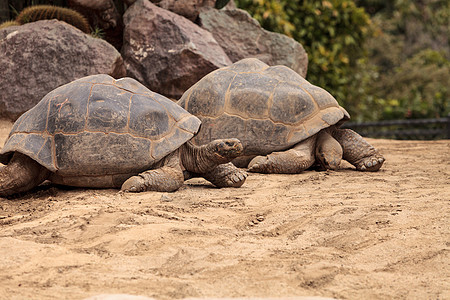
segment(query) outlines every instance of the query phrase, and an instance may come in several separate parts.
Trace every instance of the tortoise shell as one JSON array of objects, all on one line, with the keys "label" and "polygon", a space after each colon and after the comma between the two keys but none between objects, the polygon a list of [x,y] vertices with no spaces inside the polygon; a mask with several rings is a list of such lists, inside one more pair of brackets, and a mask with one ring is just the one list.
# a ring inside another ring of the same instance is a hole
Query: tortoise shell
[{"label": "tortoise shell", "polygon": [[[107,75],[102,74],[82,78],[57,88],[49,93],[34,107],[21,116],[15,123],[5,145],[0,152],[0,162],[7,164],[15,151],[23,153],[51,171],[64,183],[61,177],[89,177],[100,184],[82,182],[74,185],[96,186],[104,184],[105,176],[118,175],[122,181],[131,175],[147,170],[154,164],[192,138],[200,127],[200,120],[183,109],[171,100],[151,91],[135,80],[130,78],[115,79]],[[121,182],[105,186],[120,186]]]},{"label": "tortoise shell", "polygon": [[244,147],[244,155],[263,155],[273,152],[287,149],[313,135],[323,129],[333,125],[342,123],[351,117],[326,90],[311,84],[294,71],[284,66],[270,66],[254,58],[249,58],[237,62],[230,66],[219,69],[208,74],[183,94],[178,104],[202,120],[202,129],[194,139],[196,144],[205,144],[214,139],[235,137],[241,141]]}]

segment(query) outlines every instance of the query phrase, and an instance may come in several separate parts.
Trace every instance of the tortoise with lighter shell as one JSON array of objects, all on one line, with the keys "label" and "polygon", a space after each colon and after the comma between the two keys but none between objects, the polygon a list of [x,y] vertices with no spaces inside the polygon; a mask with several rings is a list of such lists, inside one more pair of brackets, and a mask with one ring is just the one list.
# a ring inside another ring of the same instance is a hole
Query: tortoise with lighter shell
[{"label": "tortoise with lighter shell", "polygon": [[46,180],[63,185],[98,188],[120,188],[125,191],[136,192],[152,190],[172,192],[181,187],[185,179],[195,176],[202,176],[218,187],[240,187],[244,182],[247,175],[229,162],[241,154],[243,145],[235,138],[215,140],[202,146],[195,146],[189,141],[198,131],[201,123],[199,119],[186,111],[169,99],[151,91],[135,80],[130,78],[114,79],[107,75],[101,74],[82,78],[57,88],[46,95],[36,106],[25,113],[16,121],[8,138],[0,153],[0,162],[7,165],[0,169],[0,196],[5,196],[29,190]]},{"label": "tortoise with lighter shell", "polygon": [[232,137],[238,138],[244,146],[243,155],[232,162],[239,167],[248,167],[249,171],[265,173],[298,173],[318,163],[324,169],[338,169],[342,159],[347,160],[360,171],[378,171],[384,162],[384,157],[372,146],[357,133],[349,129],[339,129],[340,125],[351,117],[326,90],[311,84],[294,71],[284,66],[270,66],[254,58],[248,58],[210,73],[186,91],[178,102],[184,108],[202,120],[202,131],[192,140],[199,145],[205,144],[214,139]]}]

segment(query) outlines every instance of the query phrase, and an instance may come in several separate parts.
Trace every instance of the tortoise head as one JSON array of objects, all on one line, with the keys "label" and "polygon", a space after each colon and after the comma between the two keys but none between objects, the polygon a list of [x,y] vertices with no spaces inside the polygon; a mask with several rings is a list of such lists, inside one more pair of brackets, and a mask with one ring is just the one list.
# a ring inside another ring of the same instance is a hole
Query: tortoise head
[{"label": "tortoise head", "polygon": [[226,163],[239,156],[243,153],[243,148],[242,144],[239,140],[235,138],[229,139],[221,139],[215,140],[211,142],[207,145],[208,149],[215,159],[219,162]]}]

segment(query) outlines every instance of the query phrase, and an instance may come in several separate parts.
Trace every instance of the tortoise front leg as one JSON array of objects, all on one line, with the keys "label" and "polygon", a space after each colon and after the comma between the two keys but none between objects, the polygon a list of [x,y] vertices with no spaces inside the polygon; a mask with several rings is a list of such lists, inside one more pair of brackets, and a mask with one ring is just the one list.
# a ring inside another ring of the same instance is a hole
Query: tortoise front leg
[{"label": "tortoise front leg", "polygon": [[199,175],[209,181],[213,184],[218,187],[241,187],[244,183],[248,175],[245,171],[238,168],[230,162],[230,163],[223,164],[219,165],[211,171],[204,174]]},{"label": "tortoise front leg", "polygon": [[385,160],[383,156],[371,145],[366,141],[357,133],[350,129],[336,129],[332,134],[335,139],[340,143],[343,149],[343,158],[356,167],[357,170],[362,171],[378,171],[381,167]]},{"label": "tortoise front leg", "polygon": [[35,187],[47,179],[50,173],[50,171],[26,155],[16,152],[7,166],[0,169],[0,196],[7,196],[21,192],[25,192]]},{"label": "tortoise front leg", "polygon": [[266,156],[257,156],[249,163],[248,167],[250,172],[269,173],[276,173],[293,174],[298,173],[312,166],[315,161],[314,149],[315,149],[317,135],[315,135],[299,143],[289,150],[278,152],[273,152]]},{"label": "tortoise front leg", "polygon": [[316,160],[317,160],[323,169],[328,170],[328,169],[335,170],[339,168],[341,160],[343,156],[343,150],[341,146],[337,140],[326,130],[321,130],[318,134],[315,151]]},{"label": "tortoise front leg", "polygon": [[180,164],[179,155],[179,151],[177,151],[167,156],[163,161],[161,167],[143,172],[136,176],[132,176],[122,184],[121,190],[128,192],[159,191],[160,192],[173,192],[179,189],[184,184],[184,176]]}]

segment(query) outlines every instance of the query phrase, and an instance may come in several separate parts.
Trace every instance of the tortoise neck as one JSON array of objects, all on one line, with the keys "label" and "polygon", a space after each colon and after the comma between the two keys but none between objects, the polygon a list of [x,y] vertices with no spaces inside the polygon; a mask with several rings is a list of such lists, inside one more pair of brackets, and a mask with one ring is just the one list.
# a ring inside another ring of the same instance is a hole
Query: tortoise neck
[{"label": "tortoise neck", "polygon": [[210,171],[218,165],[218,162],[214,158],[214,156],[209,148],[209,144],[198,146],[194,145],[191,141],[189,141],[183,145],[181,151],[181,161],[184,167],[187,171],[199,174],[202,174]]}]

